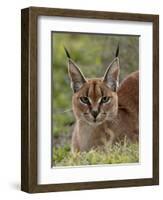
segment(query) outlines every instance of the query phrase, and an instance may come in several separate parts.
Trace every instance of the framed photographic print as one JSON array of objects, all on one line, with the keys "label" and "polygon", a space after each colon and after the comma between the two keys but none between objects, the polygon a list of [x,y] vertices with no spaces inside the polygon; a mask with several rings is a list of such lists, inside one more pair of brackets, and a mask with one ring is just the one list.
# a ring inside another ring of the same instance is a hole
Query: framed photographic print
[{"label": "framed photographic print", "polygon": [[155,185],[159,184],[159,19],[159,15],[91,11],[48,8],[30,7],[21,10],[21,42],[22,46],[21,89],[22,106],[21,139],[21,190],[30,193],[88,189]]}]

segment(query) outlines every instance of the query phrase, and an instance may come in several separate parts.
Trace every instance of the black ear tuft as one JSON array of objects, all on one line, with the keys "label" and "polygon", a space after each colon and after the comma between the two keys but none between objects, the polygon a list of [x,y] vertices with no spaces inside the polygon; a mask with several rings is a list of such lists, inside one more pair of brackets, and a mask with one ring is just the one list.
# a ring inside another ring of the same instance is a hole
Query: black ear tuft
[{"label": "black ear tuft", "polygon": [[67,49],[64,47],[65,52],[68,58],[71,59],[70,55]]},{"label": "black ear tuft", "polygon": [[118,43],[116,51],[115,57],[118,57],[119,53],[119,43]]}]

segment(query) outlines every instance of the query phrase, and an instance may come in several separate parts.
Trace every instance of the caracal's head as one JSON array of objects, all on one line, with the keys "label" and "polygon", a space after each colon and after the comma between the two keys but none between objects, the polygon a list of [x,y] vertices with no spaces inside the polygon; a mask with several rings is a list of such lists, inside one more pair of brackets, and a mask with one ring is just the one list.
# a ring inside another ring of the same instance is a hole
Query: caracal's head
[{"label": "caracal's head", "polygon": [[72,105],[74,114],[77,120],[83,120],[87,123],[88,123],[92,125],[97,125],[102,123],[107,120],[112,120],[117,114],[118,106],[118,102],[117,89],[119,82],[119,74],[120,70],[119,65],[119,61],[118,57],[116,57],[107,68],[105,73],[103,77],[101,78],[95,78],[89,79],[85,78],[79,67],[78,67],[70,57],[68,60],[68,71],[71,82],[71,86],[73,90]]}]

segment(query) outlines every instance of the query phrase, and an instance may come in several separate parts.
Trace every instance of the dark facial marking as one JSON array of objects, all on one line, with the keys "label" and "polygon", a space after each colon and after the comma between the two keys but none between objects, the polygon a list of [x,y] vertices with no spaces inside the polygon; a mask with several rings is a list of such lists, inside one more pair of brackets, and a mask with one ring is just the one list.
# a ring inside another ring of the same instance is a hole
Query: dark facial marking
[{"label": "dark facial marking", "polygon": [[93,92],[95,96],[96,93],[96,82],[94,82],[93,85]]},{"label": "dark facial marking", "polygon": [[100,86],[101,97],[104,96],[104,93],[102,88]]}]

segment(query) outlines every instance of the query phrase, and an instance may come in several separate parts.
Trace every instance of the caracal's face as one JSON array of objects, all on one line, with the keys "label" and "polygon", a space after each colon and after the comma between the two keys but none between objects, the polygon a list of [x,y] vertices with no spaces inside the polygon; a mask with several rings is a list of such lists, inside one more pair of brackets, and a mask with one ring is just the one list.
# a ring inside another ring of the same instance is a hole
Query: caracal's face
[{"label": "caracal's face", "polygon": [[77,120],[83,120],[88,123],[94,125],[102,123],[106,120],[112,120],[117,113],[118,107],[118,103],[117,90],[119,79],[119,59],[116,57],[111,63],[107,69],[103,77],[101,78],[86,79],[78,66],[70,59],[69,60],[68,70],[72,88],[74,93],[73,95],[72,102],[73,111]]},{"label": "caracal's face", "polygon": [[85,83],[84,83],[82,87],[77,91],[79,92],[74,93],[72,101],[73,109],[74,113],[78,120],[83,120],[88,123],[91,124],[95,125],[103,123],[104,121],[114,119],[117,113],[118,107],[118,100],[117,93],[112,91],[102,80],[103,79],[90,79]]}]

